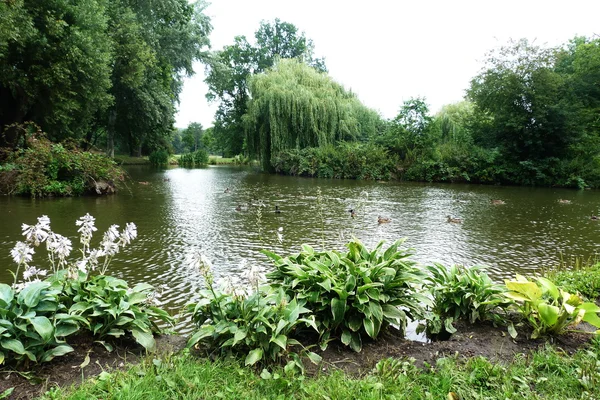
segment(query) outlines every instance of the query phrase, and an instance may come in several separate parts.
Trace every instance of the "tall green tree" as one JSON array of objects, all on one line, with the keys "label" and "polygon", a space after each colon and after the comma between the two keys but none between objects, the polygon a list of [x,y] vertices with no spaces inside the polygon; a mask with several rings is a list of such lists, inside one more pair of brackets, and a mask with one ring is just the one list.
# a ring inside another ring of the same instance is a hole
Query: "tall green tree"
[{"label": "tall green tree", "polygon": [[0,2],[0,93],[0,127],[30,120],[40,125],[56,141],[67,137],[80,138],[91,129],[96,113],[107,108],[112,100],[109,92],[111,67],[111,41],[107,33],[108,19],[106,13],[106,2],[102,0],[77,1],[73,0],[51,1],[30,1],[17,0]]},{"label": "tall green tree", "polygon": [[182,136],[182,140],[189,150],[191,152],[195,152],[204,145],[201,140],[204,132],[202,124],[195,122],[189,124],[187,128],[183,131]]},{"label": "tall green tree", "polygon": [[244,118],[249,154],[260,159],[265,170],[271,170],[271,155],[283,150],[325,146],[341,141],[356,141],[367,132],[377,130],[378,120],[369,117],[377,114],[363,106],[354,94],[346,90],[324,73],[320,72],[297,59],[282,59],[270,70],[264,74],[255,75],[249,80],[251,99],[248,104],[248,111]]},{"label": "tall green tree", "polygon": [[313,52],[314,46],[312,40],[306,38],[304,33],[299,31],[293,24],[276,20],[272,22],[262,21],[259,28],[255,34],[255,43],[251,44],[245,36],[237,36],[232,45],[226,46],[220,51],[213,53],[207,64],[207,76],[205,81],[210,89],[206,98],[210,101],[219,101],[219,106],[215,116],[214,135],[215,139],[224,149],[226,155],[233,155],[242,153],[244,149],[244,130],[242,118],[246,111],[249,98],[248,85],[248,80],[252,75],[263,72],[272,67],[278,58],[299,58],[321,71],[326,71],[324,60],[314,57]]}]

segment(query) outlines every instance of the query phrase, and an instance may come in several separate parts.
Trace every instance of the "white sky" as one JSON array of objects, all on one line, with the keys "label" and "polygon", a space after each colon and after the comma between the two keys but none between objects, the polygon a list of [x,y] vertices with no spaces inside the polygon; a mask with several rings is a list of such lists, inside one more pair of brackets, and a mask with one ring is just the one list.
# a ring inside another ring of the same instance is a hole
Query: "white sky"
[{"label": "white sky", "polygon": [[[205,12],[212,18],[213,31],[210,37],[213,51],[232,43],[235,35],[246,35],[251,42],[261,20],[272,20],[276,18],[292,23],[315,42],[315,56],[324,57],[331,76],[345,87],[354,91],[365,105],[379,111],[385,119],[394,117],[404,101],[412,97],[424,96],[432,112],[436,112],[444,105],[462,100],[470,81],[481,69],[486,52],[513,39],[527,38],[539,44],[559,45],[578,35],[591,36],[600,33],[600,0],[545,1],[535,0],[505,0],[501,1],[449,0],[371,0],[367,1],[343,0],[214,0]],[[207,88],[204,82],[204,66],[197,63],[195,76],[186,79],[176,120],[176,127],[185,127],[191,122],[200,122],[205,127],[211,126],[217,105],[208,103],[205,98]]]}]

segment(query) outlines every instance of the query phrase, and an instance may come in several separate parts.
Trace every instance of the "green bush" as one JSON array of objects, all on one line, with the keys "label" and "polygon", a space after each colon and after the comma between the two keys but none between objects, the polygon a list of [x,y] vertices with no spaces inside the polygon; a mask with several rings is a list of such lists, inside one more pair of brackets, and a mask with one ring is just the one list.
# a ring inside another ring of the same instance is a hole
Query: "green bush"
[{"label": "green bush", "polygon": [[186,306],[187,311],[191,313],[192,321],[198,329],[189,339],[188,347],[203,344],[211,351],[217,351],[224,355],[243,356],[246,365],[275,363],[288,359],[286,370],[303,370],[303,364],[299,354],[294,350],[300,350],[300,354],[308,356],[311,361],[316,362],[321,360],[317,354],[307,351],[294,337],[299,329],[310,327],[316,330],[314,316],[307,316],[311,311],[303,306],[304,302],[287,296],[282,289],[275,290],[267,286],[259,287],[260,270],[251,268],[249,276],[250,287],[246,288],[235,280],[222,280],[220,284],[214,284],[210,264],[201,258],[193,261],[194,266],[199,267],[208,288],[200,292],[200,300],[196,303],[191,303]]},{"label": "green bush", "polygon": [[156,166],[167,166],[169,162],[169,158],[170,158],[168,151],[164,149],[159,149],[161,150],[156,150],[152,152],[149,156],[149,160],[151,165]]},{"label": "green bush", "polygon": [[343,343],[357,352],[361,350],[363,339],[369,337],[373,339],[377,338],[381,330],[391,324],[397,325],[404,332],[408,318],[415,320],[422,317],[423,313],[422,305],[428,300],[417,292],[417,288],[423,281],[424,275],[414,262],[409,260],[411,253],[405,249],[400,249],[401,240],[395,242],[386,251],[382,251],[383,241],[371,252],[358,239],[347,244],[348,252],[325,251],[317,252],[307,245],[302,245],[302,251],[298,254],[286,257],[282,257],[270,252],[262,251],[274,261],[275,271],[267,275],[272,286],[283,288],[290,297],[295,296],[315,315],[317,327],[320,331],[322,344],[326,344],[330,338],[339,337]]},{"label": "green bush", "polygon": [[39,133],[34,136],[29,137],[24,148],[20,148],[9,154],[9,164],[12,170],[17,172],[13,177],[14,183],[2,185],[14,187],[14,194],[25,194],[33,197],[56,196],[71,196],[89,193],[96,193],[97,188],[96,184],[102,181],[106,182],[114,188],[115,183],[124,179],[124,172],[109,158],[103,155],[83,151],[69,144],[51,143],[43,134]]},{"label": "green bush", "polygon": [[178,162],[180,166],[188,168],[192,168],[204,166],[208,165],[209,159],[209,155],[204,149],[200,149],[196,151],[197,152],[184,154],[180,157]]},{"label": "green bush", "polygon": [[427,267],[430,274],[425,280],[425,286],[431,297],[432,305],[430,309],[430,313],[426,318],[426,323],[420,325],[418,331],[426,330],[428,334],[436,335],[442,333],[444,329],[449,333],[453,333],[457,330],[452,325],[455,320],[467,319],[472,325],[478,321],[486,321],[490,320],[496,323],[504,323],[504,316],[497,311],[501,311],[512,303],[503,295],[506,291],[505,287],[494,283],[480,266],[468,267],[452,265],[449,269],[439,263]]},{"label": "green bush", "polygon": [[[559,335],[565,332],[569,326],[574,326],[583,321],[600,329],[600,307],[593,302],[584,302],[580,296],[566,292],[547,279],[540,277],[533,282],[518,274],[515,280],[505,280],[506,287],[509,291],[504,295],[517,303],[519,312],[527,324],[534,330],[530,338],[534,339],[546,335]],[[509,331],[513,337],[516,336],[516,330],[509,324]]]}]

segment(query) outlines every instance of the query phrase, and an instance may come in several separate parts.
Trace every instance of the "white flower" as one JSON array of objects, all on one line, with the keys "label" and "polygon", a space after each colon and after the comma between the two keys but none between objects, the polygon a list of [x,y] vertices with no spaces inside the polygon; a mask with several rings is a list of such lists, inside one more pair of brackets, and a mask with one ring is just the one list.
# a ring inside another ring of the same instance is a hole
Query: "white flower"
[{"label": "white flower", "polygon": [[218,278],[215,282],[215,286],[220,293],[231,295],[241,295],[245,294],[245,290],[242,286],[240,279],[236,276],[229,276],[225,277]]},{"label": "white flower", "polygon": [[264,267],[253,265],[253,266],[243,272],[242,272],[241,276],[249,282],[252,287],[255,287],[266,280],[265,269]]},{"label": "white flower", "polygon": [[76,221],[76,225],[81,227],[77,231],[81,233],[80,242],[88,245],[92,237],[94,231],[97,231],[97,228],[95,226],[95,218],[87,213],[86,215],[80,218]]},{"label": "white flower", "polygon": [[38,222],[36,225],[32,225],[22,224],[22,234],[26,237],[26,241],[32,243],[36,246],[45,241],[49,234],[50,229],[48,225],[49,221],[48,217],[44,216],[37,219],[43,223]]},{"label": "white flower", "polygon": [[76,266],[80,272],[87,273],[87,266],[88,260],[85,258],[82,259],[76,262]]},{"label": "white flower", "polygon": [[52,252],[57,254],[61,260],[63,260],[70,255],[72,248],[72,244],[71,240],[59,234],[52,233],[47,241],[47,247],[48,251]]},{"label": "white flower", "polygon": [[131,241],[137,237],[137,228],[135,224],[133,223],[127,223],[121,234],[120,241],[120,242],[123,247],[126,245],[130,244]]},{"label": "white flower", "polygon": [[119,238],[119,233],[118,231],[119,225],[111,225],[105,233],[104,236],[104,241],[108,241],[107,240],[112,242],[116,241],[117,238]]},{"label": "white flower", "polygon": [[23,279],[29,280],[32,276],[46,276],[48,271],[39,269],[33,266],[29,266],[23,273]]},{"label": "white flower", "polygon": [[18,241],[15,246],[10,252],[11,255],[15,263],[20,264],[18,265],[29,263],[32,259],[32,254],[34,254],[34,249],[30,247],[27,243]]},{"label": "white flower", "polygon": [[108,256],[113,256],[119,252],[119,247],[117,243],[111,241],[105,240],[100,245],[102,248],[102,253]]}]

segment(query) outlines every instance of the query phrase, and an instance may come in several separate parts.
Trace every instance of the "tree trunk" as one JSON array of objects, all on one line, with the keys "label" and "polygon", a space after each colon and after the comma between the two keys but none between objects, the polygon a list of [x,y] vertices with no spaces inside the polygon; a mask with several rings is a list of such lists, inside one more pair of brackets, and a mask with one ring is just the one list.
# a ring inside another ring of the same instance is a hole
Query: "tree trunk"
[{"label": "tree trunk", "polygon": [[112,109],[114,110],[109,111],[109,115],[107,133],[107,148],[106,153],[109,158],[114,158],[114,145],[115,127],[115,123],[117,115],[116,109]]}]

